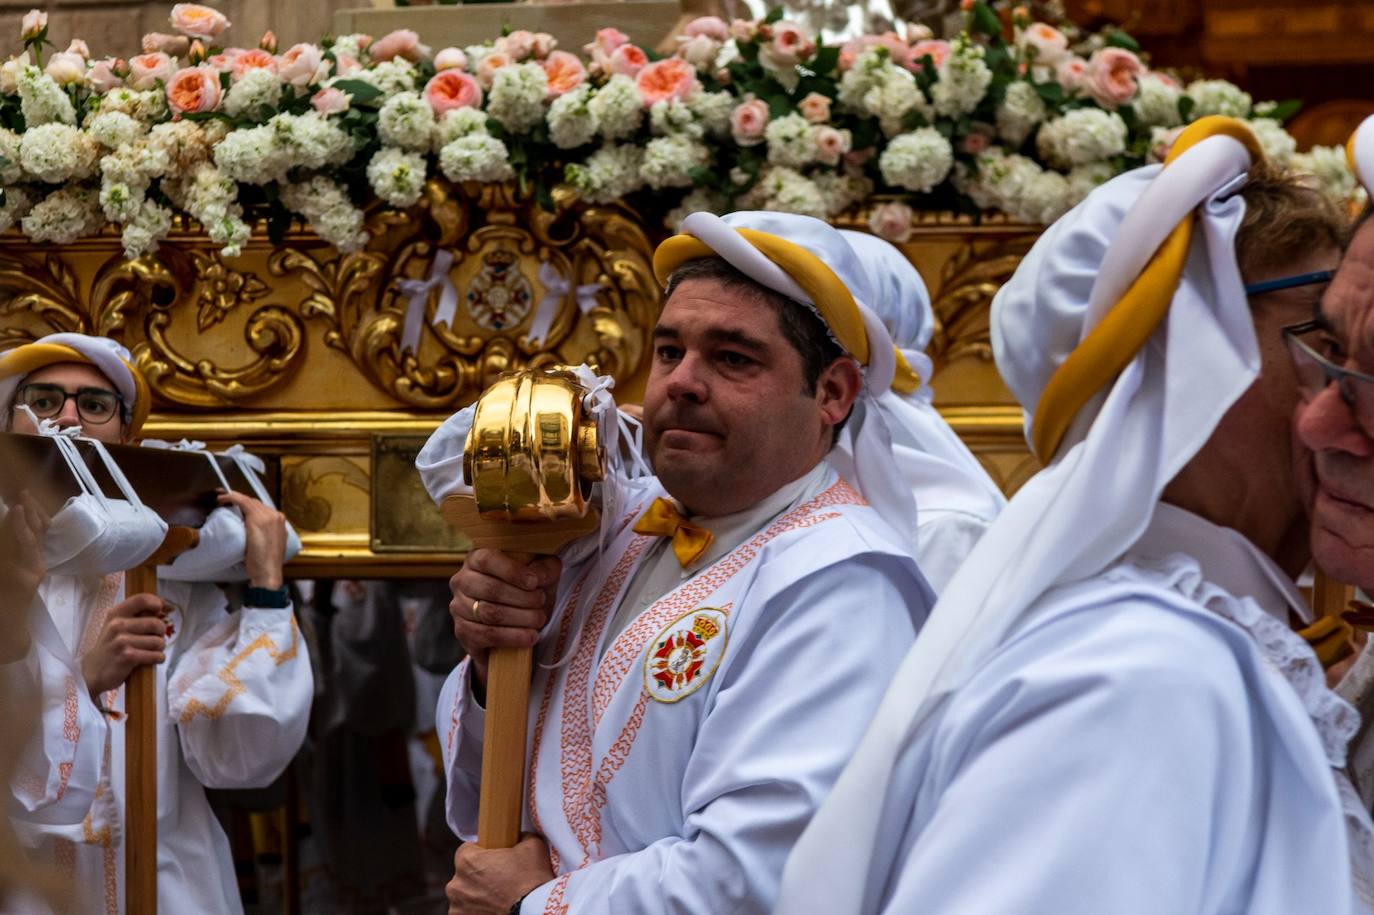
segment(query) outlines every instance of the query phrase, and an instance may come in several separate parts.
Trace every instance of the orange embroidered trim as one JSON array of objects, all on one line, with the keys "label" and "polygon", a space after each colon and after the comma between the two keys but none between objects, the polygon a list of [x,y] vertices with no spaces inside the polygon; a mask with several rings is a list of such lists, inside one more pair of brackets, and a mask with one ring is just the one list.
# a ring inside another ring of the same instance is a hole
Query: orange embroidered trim
[{"label": "orange embroidered trim", "polygon": [[545,915],[568,915],[569,905],[566,900],[566,889],[572,875],[568,872],[557,879],[547,898],[544,910]]},{"label": "orange embroidered trim", "polygon": [[60,801],[64,796],[74,768],[74,762],[81,731],[78,720],[78,698],[75,679],[69,676],[65,682],[63,731],[63,738],[73,745],[73,760],[59,763],[59,782],[55,798]]},{"label": "orange embroidered trim", "polygon": [[112,846],[106,846],[104,850],[103,859],[105,907],[107,915],[119,915],[119,878],[116,853],[116,849]]},{"label": "orange embroidered trim", "polygon": [[[688,582],[647,609],[615,640],[598,668],[592,690],[594,722],[588,722],[588,674],[596,640],[583,640],[568,673],[564,695],[562,738],[563,804],[566,820],[585,852],[580,868],[588,865],[599,848],[602,832],[600,812],[607,802],[607,786],[628,757],[646,713],[648,697],[642,693],[625,726],[592,776],[592,733],[646,642],[669,622],[715,592],[754,559],[766,544],[779,535],[841,517],[838,512],[812,514],[816,509],[844,505],[867,505],[860,494],[841,479],[816,497],[794,509]],[[605,625],[605,612],[628,574],[630,564],[637,561],[644,548],[643,538],[631,544],[598,598],[598,602],[583,631],[600,633]]]},{"label": "orange embroidered trim", "polygon": [[212,720],[220,719],[234,698],[243,693],[246,689],[237,676],[236,670],[239,665],[258,650],[265,650],[278,666],[296,657],[299,643],[299,633],[294,615],[290,617],[291,633],[291,643],[287,649],[281,650],[266,632],[262,633],[228,662],[217,676],[228,688],[224,695],[211,707],[194,698],[189,700],[179,719],[179,724],[189,723],[198,713]]},{"label": "orange embroidered trim", "polygon": [[63,838],[54,839],[53,852],[56,868],[61,876],[69,879],[75,876],[75,844],[70,840]]}]

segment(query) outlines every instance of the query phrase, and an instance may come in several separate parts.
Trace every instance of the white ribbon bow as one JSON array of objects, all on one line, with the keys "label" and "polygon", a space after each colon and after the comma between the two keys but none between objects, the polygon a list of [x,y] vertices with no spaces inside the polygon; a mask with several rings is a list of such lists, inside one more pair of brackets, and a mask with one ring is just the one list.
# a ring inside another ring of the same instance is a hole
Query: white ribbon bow
[{"label": "white ribbon bow", "polygon": [[57,436],[63,436],[69,439],[73,439],[83,434],[83,430],[80,424],[66,427],[59,426],[55,420],[49,418],[39,419],[29,406],[25,404],[18,404],[15,408],[25,412],[33,423],[40,435],[52,437]]},{"label": "white ribbon bow", "polygon": [[206,450],[207,446],[205,441],[184,439],[174,443],[155,439],[146,439],[141,442],[142,447],[157,449],[174,450],[186,452],[197,452]]},{"label": "white ribbon bow", "polygon": [[441,248],[436,254],[431,266],[429,275],[425,280],[405,279],[397,282],[397,289],[408,298],[400,348],[417,354],[425,308],[430,292],[437,287],[441,289],[441,296],[432,323],[452,325],[458,301],[458,292],[449,275],[453,260],[452,252]]},{"label": "white ribbon bow", "polygon": [[577,305],[583,315],[598,306],[597,295],[602,285],[598,282],[574,287],[551,263],[546,261],[539,267],[538,278],[547,291],[538,306],[527,335],[530,344],[534,346],[542,345],[549,333],[560,303],[569,292],[575,292]]}]

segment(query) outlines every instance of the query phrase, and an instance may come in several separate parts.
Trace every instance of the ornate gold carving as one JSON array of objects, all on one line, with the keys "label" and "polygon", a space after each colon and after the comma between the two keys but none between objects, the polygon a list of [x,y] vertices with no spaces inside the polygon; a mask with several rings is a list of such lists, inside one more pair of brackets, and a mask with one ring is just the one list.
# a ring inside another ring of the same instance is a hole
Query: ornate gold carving
[{"label": "ornate gold carving", "polygon": [[351,487],[365,494],[370,490],[368,475],[350,460],[340,457],[314,457],[283,467],[281,504],[283,511],[294,526],[304,532],[323,531],[329,526],[334,512],[334,502],[320,493],[343,486]]},{"label": "ornate gold carving", "polygon": [[30,340],[47,332],[84,331],[88,327],[84,303],[79,291],[77,275],[58,252],[49,252],[41,256],[36,253],[8,252],[0,258],[0,317],[10,319],[25,314],[40,321],[47,328],[41,333],[24,330],[21,324],[8,320],[0,330],[0,348],[7,348]]},{"label": "ornate gold carving", "polygon": [[932,300],[937,326],[927,351],[936,362],[949,362],[964,356],[973,356],[988,362],[993,359],[990,339],[989,308],[993,297],[1002,284],[1008,280],[1035,240],[1033,236],[997,243],[985,248],[973,242],[961,245],[955,255],[942,267],[937,296]]},{"label": "ornate gold carving", "polygon": [[195,266],[196,278],[199,288],[197,319],[197,328],[203,332],[223,320],[228,312],[242,303],[252,303],[267,293],[269,287],[252,273],[242,273],[226,266],[217,255],[207,255],[191,250],[190,256]]}]

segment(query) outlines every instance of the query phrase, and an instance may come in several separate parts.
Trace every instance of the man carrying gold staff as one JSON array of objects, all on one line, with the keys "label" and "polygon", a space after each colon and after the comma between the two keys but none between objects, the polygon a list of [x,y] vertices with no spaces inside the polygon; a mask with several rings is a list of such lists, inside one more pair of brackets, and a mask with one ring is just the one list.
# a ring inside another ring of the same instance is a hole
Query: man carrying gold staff
[{"label": "man carrying gold staff", "polygon": [[[283,515],[254,498],[225,491],[198,547],[160,571],[159,594],[124,598],[121,573],[92,574],[125,539],[143,536],[125,514],[93,540],[70,540],[70,517],[87,507],[72,501],[44,527],[29,503],[12,511],[4,524],[24,524],[29,541],[42,532],[45,549],[29,553],[26,581],[37,583],[33,594],[15,599],[46,609],[36,620],[51,636],[35,647],[44,685],[67,691],[66,698],[45,695],[41,746],[26,757],[11,789],[13,819],[39,862],[56,868],[102,912],[117,913],[123,906],[123,685],[136,666],[155,665],[158,712],[158,898],[163,912],[233,913],[242,911],[227,839],[206,801],[204,789],[257,787],[271,783],[292,759],[304,737],[313,689],[309,662],[283,583],[287,531]],[[148,387],[124,348],[107,339],[63,332],[0,354],[0,398],[10,431],[37,434],[39,423],[81,428],[84,436],[114,444],[136,438],[151,406]],[[174,580],[190,558],[225,569],[243,562],[248,580],[243,609],[228,614],[224,594],[211,584]],[[94,786],[91,816],[73,823],[45,812],[74,784]],[[88,714],[73,720],[64,710],[85,708],[92,699],[108,719],[93,735]],[[58,568],[42,567],[59,556]]]},{"label": "man carrying gold staff", "polygon": [[1314,192],[1267,174],[1250,130],[1228,118],[1204,118],[1184,131],[1165,164],[1131,171],[1102,186],[1046,232],[993,302],[992,329],[998,368],[1028,412],[1029,438],[1047,467],[1016,494],[949,585],[889,690],[861,746],[789,859],[777,912],[1275,913],[1368,911],[1374,831],[1344,772],[1346,745],[1359,720],[1353,709],[1327,688],[1321,664],[1290,624],[1310,614],[1293,581],[1310,559],[1304,513],[1292,470],[1289,421],[1299,396],[1282,329],[1311,315],[1322,286],[1263,283],[1332,269],[1339,259],[1344,223]]},{"label": "man carrying gold staff", "polygon": [[[856,256],[834,229],[814,218],[743,212],[723,218],[695,213],[655,255],[655,269],[667,288],[644,405],[647,456],[656,476],[626,482],[610,545],[582,563],[539,560],[527,567],[503,553],[478,549],[453,579],[455,631],[471,656],[451,675],[437,709],[448,774],[450,824],[467,839],[476,833],[486,661],[492,647],[536,645],[527,772],[526,838],[511,850],[461,847],[449,893],[452,913],[543,912],[767,912],[774,902],[782,861],[849,755],[886,680],[924,619],[931,593],[914,560],[915,506],[893,458],[886,422],[894,384],[916,384],[881,322],[854,293],[867,284]],[[434,496],[448,493],[462,459],[457,417],[436,434],[417,461]],[[830,465],[842,456],[847,478]]]}]

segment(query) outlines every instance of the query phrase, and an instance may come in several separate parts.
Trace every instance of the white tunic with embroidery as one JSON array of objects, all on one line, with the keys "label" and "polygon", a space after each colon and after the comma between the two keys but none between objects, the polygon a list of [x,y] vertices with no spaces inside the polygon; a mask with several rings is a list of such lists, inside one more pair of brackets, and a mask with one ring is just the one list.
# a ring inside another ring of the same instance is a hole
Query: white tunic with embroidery
[{"label": "white tunic with embroidery", "polygon": [[[889,787],[860,911],[898,913],[1140,913],[1337,914],[1353,911],[1349,860],[1368,856],[1368,824],[1347,781],[1336,774],[1355,724],[1355,712],[1326,688],[1320,664],[1289,625],[1288,613],[1307,611],[1291,581],[1241,536],[1163,503],[1142,540],[1101,576],[1050,591],[975,677],[934,712],[903,751]],[[805,898],[782,898],[778,912],[809,913]]]},{"label": "white tunic with embroidery", "polygon": [[[168,620],[169,638],[166,663],[157,666],[158,744],[158,895],[160,912],[237,913],[242,911],[228,842],[205,797],[204,788],[248,788],[269,785],[292,759],[304,739],[313,688],[310,664],[291,609],[246,608],[229,615],[223,593],[214,585],[159,581],[159,594],[174,608]],[[110,752],[104,761],[112,790],[116,822],[108,829],[89,817],[77,832],[19,823],[37,861],[56,867],[88,901],[80,910],[117,915],[124,906],[123,845],[118,824],[123,817],[124,763],[124,688],[102,695],[102,704],[115,712],[109,720]],[[123,599],[122,575],[84,578],[49,576],[40,588],[41,597],[62,640],[79,656],[91,647],[109,608]]]},{"label": "white tunic with embroidery", "polygon": [[[546,837],[556,878],[528,895],[521,909],[529,915],[541,912],[767,912],[771,907],[787,852],[837,777],[933,600],[910,554],[854,490],[823,465],[811,487],[799,480],[802,502],[742,533],[738,546],[693,573],[618,629],[612,622],[634,575],[658,554],[663,540],[633,533],[632,524],[662,492],[655,480],[626,501],[619,532],[602,558],[564,569],[556,611],[537,648],[531,697],[525,828]],[[449,783],[449,823],[462,837],[474,839],[480,782],[483,711],[471,698],[468,662],[461,664],[445,684],[438,711]]]}]

